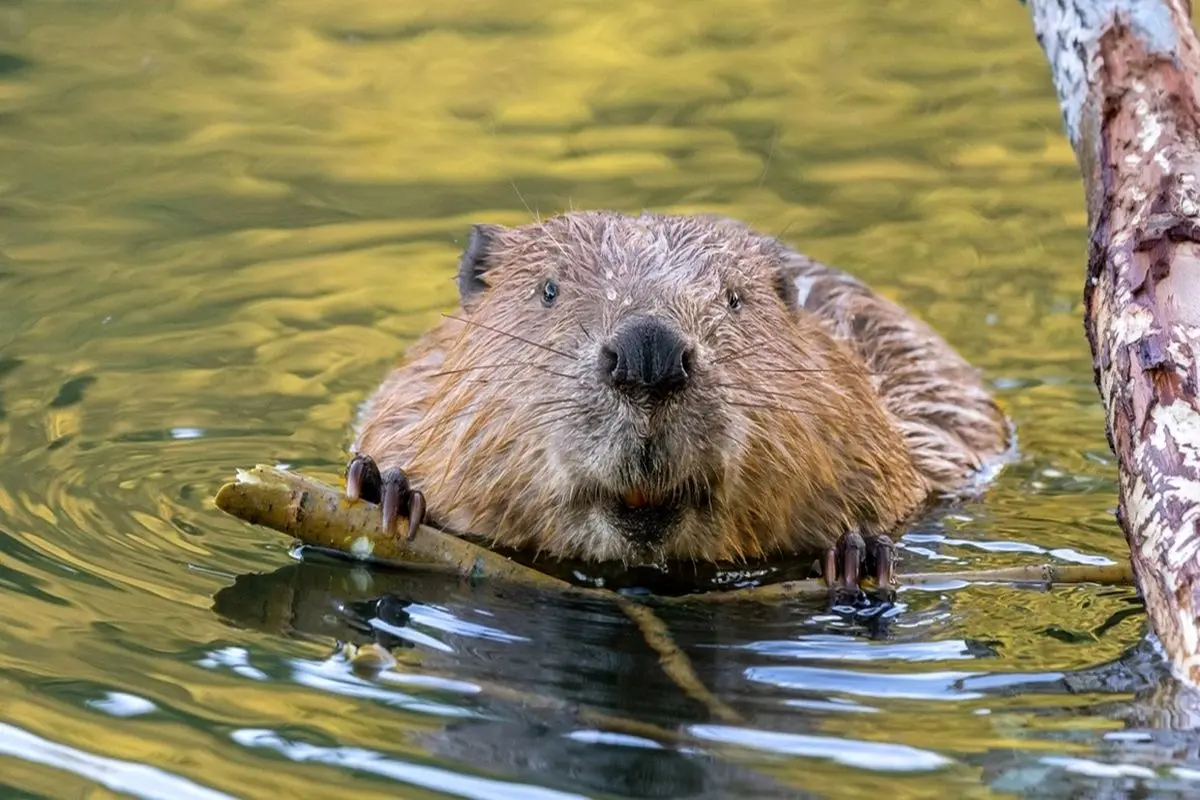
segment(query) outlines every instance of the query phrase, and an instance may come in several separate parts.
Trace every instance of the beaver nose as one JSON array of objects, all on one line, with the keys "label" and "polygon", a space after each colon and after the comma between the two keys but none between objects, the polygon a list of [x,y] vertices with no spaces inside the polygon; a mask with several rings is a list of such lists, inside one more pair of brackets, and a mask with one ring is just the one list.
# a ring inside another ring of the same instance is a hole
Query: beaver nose
[{"label": "beaver nose", "polygon": [[602,377],[610,386],[627,393],[648,393],[653,396],[662,397],[683,388],[689,380],[693,353],[681,334],[661,321],[652,317],[638,319],[626,325],[607,343],[601,347],[600,368]]}]

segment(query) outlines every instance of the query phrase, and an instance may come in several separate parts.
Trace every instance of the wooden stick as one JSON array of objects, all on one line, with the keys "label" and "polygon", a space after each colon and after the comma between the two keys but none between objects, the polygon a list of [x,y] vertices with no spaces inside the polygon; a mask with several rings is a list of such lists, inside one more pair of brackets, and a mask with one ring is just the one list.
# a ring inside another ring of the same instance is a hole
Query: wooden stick
[{"label": "wooden stick", "polygon": [[1118,517],[1130,548],[1131,559],[1153,629],[1182,679],[1200,685],[1200,401],[1198,397],[1197,344],[1200,339],[1200,135],[1200,44],[1192,28],[1188,0],[1029,0],[1035,32],[1049,62],[1067,133],[1080,164],[1088,207],[1090,238],[1084,313],[1095,378],[1106,411],[1108,436],[1119,470]]},{"label": "wooden stick", "polygon": [[684,693],[709,709],[715,718],[728,723],[742,722],[742,718],[707,689],[694,671],[689,659],[675,644],[665,624],[649,609],[609,591],[576,587],[455,536],[422,525],[411,539],[383,532],[380,509],[372,503],[347,499],[343,492],[313,478],[261,464],[248,471],[239,470],[235,481],[221,487],[214,500],[218,508],[244,520],[294,536],[309,546],[367,561],[395,565],[418,565],[423,568],[447,570],[461,578],[473,580],[488,578],[517,581],[532,587],[599,598],[614,603],[638,626],[647,644],[658,654],[662,668]]},{"label": "wooden stick", "polygon": [[[229,514],[295,537],[307,545],[358,560],[414,568],[442,570],[466,579],[498,578],[550,590],[613,600],[621,596],[609,591],[577,587],[456,536],[423,525],[411,541],[382,531],[379,507],[366,502],[348,500],[340,489],[298,473],[261,465],[249,471],[238,470],[236,481],[222,486],[216,496],[216,505]],[[1131,585],[1133,577],[1128,563],[1105,566],[1075,565],[1031,565],[979,571],[899,574],[897,584],[915,586],[953,582],[1055,584],[1094,583],[1108,585]],[[725,603],[737,601],[778,602],[795,598],[828,596],[829,589],[823,580],[799,580],[728,591],[715,591],[673,597],[655,596],[655,603]]]},{"label": "wooden stick", "polygon": [[[1132,586],[1134,579],[1132,567],[1126,562],[1109,565],[1064,565],[1042,564],[957,572],[936,572],[897,574],[897,585],[914,587],[957,583],[982,585],[998,583],[1043,585],[1092,584],[1122,586]],[[810,579],[784,582],[727,591],[712,591],[701,594],[654,598],[654,602],[664,604],[723,604],[739,602],[776,603],[786,600],[827,596],[830,590],[823,580]]]},{"label": "wooden stick", "polygon": [[[690,732],[688,725],[672,728],[613,714],[584,704],[571,702],[548,693],[527,692],[498,683],[473,677],[469,682],[483,697],[523,709],[536,711],[541,715],[560,715],[583,727],[645,739],[665,746],[702,752],[723,760],[732,766],[743,770],[750,787],[756,788],[771,796],[779,795],[781,790],[798,788],[795,782],[802,777],[774,774],[756,769],[753,764],[760,754],[738,743],[701,738]],[[358,674],[372,675],[387,670],[406,671],[402,665],[376,645],[357,646],[349,644],[340,647],[331,658],[349,663]],[[747,724],[735,711],[733,719],[723,720],[729,724]]]},{"label": "wooden stick", "polygon": [[[234,482],[222,486],[215,497],[216,506],[234,516],[290,535],[311,547],[359,560],[393,566],[443,571],[465,580],[496,579],[515,581],[530,587],[602,599],[616,604],[638,627],[645,641],[658,655],[661,668],[686,695],[707,708],[714,718],[728,724],[745,724],[743,716],[711,692],[699,678],[686,654],[677,646],[666,625],[652,609],[615,592],[575,586],[521,564],[460,537],[422,525],[412,539],[383,532],[380,508],[364,501],[347,499],[341,490],[305,475],[260,464],[252,470],[239,470]],[[956,582],[1079,583],[1128,584],[1132,578],[1127,564],[1110,567],[1044,565],[960,573],[932,573],[901,575],[896,579],[903,585]],[[651,601],[663,604],[753,602],[779,602],[801,597],[826,597],[830,591],[823,581],[805,579],[731,591],[718,591],[675,597],[651,597]],[[624,722],[595,718],[595,722],[620,727]]]},{"label": "wooden stick", "polygon": [[563,591],[576,591],[576,587],[521,564],[460,537],[448,535],[427,526],[421,526],[410,540],[383,531],[379,506],[360,500],[349,500],[342,491],[310,477],[265,465],[259,465],[250,470],[238,470],[235,481],[221,486],[215,498],[216,507],[236,517],[289,535],[312,547],[342,554],[356,560],[388,564],[419,565],[425,568],[447,570],[463,579],[495,578],[513,580],[532,586]]},{"label": "wooden stick", "polygon": [[[469,682],[485,696],[515,705],[570,717],[580,723],[602,730],[627,734],[674,746],[688,745],[696,746],[699,742],[678,731],[653,724],[605,713],[585,705],[576,704],[548,694],[532,694],[489,681],[473,678]],[[359,675],[373,676],[388,670],[399,670],[400,666],[392,655],[379,645],[366,645],[359,647],[352,644],[343,644],[333,656],[334,660],[345,661]]]}]

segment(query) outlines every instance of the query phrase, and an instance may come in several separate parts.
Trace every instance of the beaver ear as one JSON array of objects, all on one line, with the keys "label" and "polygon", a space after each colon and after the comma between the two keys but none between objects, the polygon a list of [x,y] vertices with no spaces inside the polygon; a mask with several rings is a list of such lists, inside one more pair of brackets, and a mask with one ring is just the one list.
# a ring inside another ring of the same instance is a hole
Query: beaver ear
[{"label": "beaver ear", "polygon": [[464,304],[490,286],[483,277],[492,265],[491,258],[494,254],[498,235],[504,230],[503,226],[491,224],[477,224],[472,226],[467,245],[461,256],[457,273],[457,283],[460,295],[460,301]]},{"label": "beaver ear", "polygon": [[800,276],[800,267],[791,261],[793,260],[785,257],[773,274],[773,287],[777,294],[783,302],[786,308],[793,311],[798,310],[802,302],[799,293],[797,281]]}]

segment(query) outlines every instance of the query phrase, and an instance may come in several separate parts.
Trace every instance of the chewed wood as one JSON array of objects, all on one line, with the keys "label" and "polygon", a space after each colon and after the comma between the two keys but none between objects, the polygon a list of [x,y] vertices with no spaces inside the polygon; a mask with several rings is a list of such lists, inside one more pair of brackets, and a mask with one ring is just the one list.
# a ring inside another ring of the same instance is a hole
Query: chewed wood
[{"label": "chewed wood", "polygon": [[1178,53],[1188,37],[1181,37],[1180,21],[1186,28],[1190,13],[1185,0],[1028,0],[1034,23],[1035,34],[1052,68],[1052,79],[1057,93],[1067,135],[1078,150],[1086,125],[1093,123],[1086,108],[1096,88],[1095,68],[1099,40],[1117,18],[1135,31],[1141,47],[1147,52],[1170,57]]},{"label": "chewed wood", "polygon": [[[377,508],[368,502],[347,500],[340,489],[306,475],[262,464],[250,470],[239,470],[236,480],[219,487],[214,505],[232,516],[279,532],[315,548],[341,554],[350,559],[374,562],[382,565],[449,572],[462,578],[511,580],[528,586],[608,600],[621,599],[617,593],[602,589],[578,587],[449,534],[422,525],[412,541],[382,532]],[[1088,583],[1107,585],[1129,585],[1133,579],[1127,564],[1079,565],[1038,564],[986,570],[899,574],[896,579],[901,586],[946,585],[955,583],[1034,584],[1046,585]],[[747,602],[774,603],[803,598],[825,598],[829,588],[822,579],[783,582],[733,590],[719,590],[675,597],[645,596],[646,601],[673,604]],[[372,544],[369,548],[357,543],[364,537]],[[620,600],[624,609],[630,601]]]},{"label": "chewed wood", "polygon": [[1200,419],[1196,350],[1200,337],[1200,112],[1195,85],[1200,75],[1200,48],[1190,22],[1190,9],[1184,0],[1132,0],[1091,3],[1031,0],[1034,24],[1052,68],[1068,132],[1082,167],[1089,209],[1090,239],[1085,297],[1085,319],[1096,381],[1107,413],[1109,442],[1118,460],[1120,493],[1118,513],[1152,626],[1181,678],[1200,685]]}]

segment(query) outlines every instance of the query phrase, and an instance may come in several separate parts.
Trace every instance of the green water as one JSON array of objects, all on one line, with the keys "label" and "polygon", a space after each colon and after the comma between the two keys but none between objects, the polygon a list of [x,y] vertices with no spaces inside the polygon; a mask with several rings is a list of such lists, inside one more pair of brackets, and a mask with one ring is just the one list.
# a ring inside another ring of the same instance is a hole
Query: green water
[{"label": "green water", "polygon": [[[1200,760],[1188,717],[1144,639],[1144,620],[1131,589],[946,587],[906,592],[888,619],[828,615],[821,604],[678,611],[665,619],[704,682],[748,722],[723,726],[668,681],[632,623],[614,608],[414,575],[378,575],[289,557],[287,539],[219,514],[210,497],[237,467],[276,461],[337,481],[355,409],[413,337],[453,306],[455,257],[470,222],[518,223],[570,207],[720,212],[743,219],[818,258],[856,272],[931,322],[985,372],[1018,425],[1022,455],[985,499],[903,538],[903,570],[1117,560],[1125,548],[1114,519],[1115,475],[1079,318],[1086,231],[1082,195],[1042,56],[1016,0],[879,0],[505,3],[483,0],[456,3],[42,2],[6,0],[0,7],[0,796],[26,797],[435,797],[1012,796],[1021,792],[1086,797],[1200,791]],[[330,655],[336,640],[396,644],[396,669],[363,680]],[[583,707],[690,736],[688,747],[600,729],[552,704]]]}]

